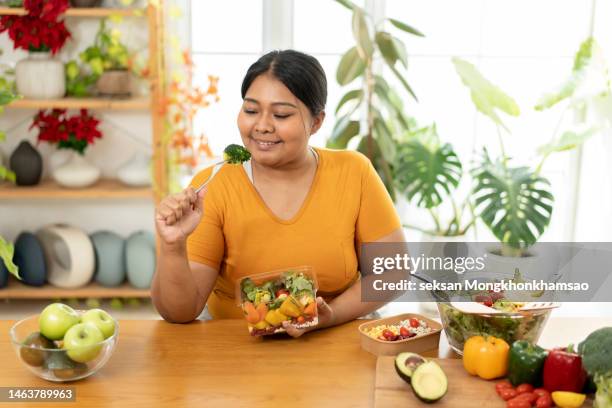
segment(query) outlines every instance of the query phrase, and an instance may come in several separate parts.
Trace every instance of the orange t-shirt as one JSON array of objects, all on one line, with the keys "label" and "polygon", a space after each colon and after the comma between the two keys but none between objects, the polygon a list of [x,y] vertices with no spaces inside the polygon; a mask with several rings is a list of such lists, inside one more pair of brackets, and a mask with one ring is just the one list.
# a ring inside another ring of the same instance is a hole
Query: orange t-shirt
[{"label": "orange t-shirt", "polygon": [[[311,266],[316,274],[319,286],[318,294],[327,298],[333,298],[348,288],[359,278],[357,248],[362,242],[373,242],[402,227],[388,192],[367,157],[358,152],[314,148],[318,154],[318,166],[309,193],[297,214],[290,220],[279,219],[266,205],[241,165],[223,165],[210,183],[204,201],[204,215],[198,227],[187,239],[188,260],[211,266],[220,272],[207,303],[212,318],[238,318],[244,316],[235,299],[235,284],[244,276],[303,265]],[[212,167],[199,172],[193,179],[191,185],[198,186],[211,175]]]}]

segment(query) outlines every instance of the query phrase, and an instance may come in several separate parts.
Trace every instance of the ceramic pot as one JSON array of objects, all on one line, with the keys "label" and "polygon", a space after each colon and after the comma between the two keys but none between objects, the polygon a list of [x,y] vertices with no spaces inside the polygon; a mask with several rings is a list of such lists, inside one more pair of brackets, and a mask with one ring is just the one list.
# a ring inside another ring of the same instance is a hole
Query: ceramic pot
[{"label": "ceramic pot", "polygon": [[10,167],[16,176],[16,184],[19,186],[30,186],[38,184],[41,178],[43,168],[42,157],[38,151],[31,145],[29,141],[23,140],[12,154],[10,158]]},{"label": "ceramic pot", "polygon": [[33,286],[41,286],[45,284],[47,274],[44,254],[41,243],[34,234],[27,232],[22,232],[17,238],[15,242],[13,261],[19,268],[19,273],[22,278],[23,283]]},{"label": "ceramic pot", "polygon": [[102,4],[102,0],[70,0],[70,4],[72,7],[81,8],[89,8],[98,7]]},{"label": "ceramic pot", "polygon": [[87,234],[79,229],[61,224],[57,224],[42,228],[36,234],[42,246],[47,266],[47,279],[50,284],[63,288],[76,288],[85,285],[91,281],[95,270],[95,258],[93,245]]},{"label": "ceramic pot", "polygon": [[125,250],[127,277],[131,285],[137,288],[145,289],[149,288],[154,274],[156,262],[155,239],[152,233],[145,231],[138,231],[129,236],[126,241]]},{"label": "ceramic pot", "polygon": [[136,152],[117,172],[117,178],[123,183],[129,186],[137,187],[150,186],[151,184],[151,178],[150,157],[141,152]]},{"label": "ceramic pot", "polygon": [[101,171],[90,163],[81,155],[75,152],[67,162],[57,168],[52,172],[52,176],[55,181],[63,187],[74,188],[83,188],[91,185],[98,181],[100,177]]},{"label": "ceramic pot", "polygon": [[126,97],[130,95],[130,72],[127,70],[110,70],[104,72],[97,81],[96,86],[98,93],[103,96]]},{"label": "ceramic pot", "polygon": [[8,276],[9,274],[7,269],[4,264],[4,263],[0,258],[0,288],[2,288],[6,286],[8,282]]},{"label": "ceramic pot", "polygon": [[110,231],[98,231],[90,236],[95,252],[96,267],[95,276],[95,280],[103,286],[112,287],[117,286],[124,282],[126,275],[125,268],[124,241],[122,237],[115,233]]},{"label": "ceramic pot", "polygon": [[18,62],[15,69],[17,92],[27,99],[51,99],[60,98],[65,95],[65,77],[64,64],[59,60],[51,56],[51,52],[30,52],[27,58]]}]

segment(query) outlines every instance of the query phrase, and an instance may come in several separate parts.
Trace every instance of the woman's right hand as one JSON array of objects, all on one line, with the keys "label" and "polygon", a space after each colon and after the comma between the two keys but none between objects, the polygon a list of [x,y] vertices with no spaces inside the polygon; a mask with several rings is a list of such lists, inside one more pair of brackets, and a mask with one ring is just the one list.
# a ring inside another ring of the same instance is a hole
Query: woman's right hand
[{"label": "woman's right hand", "polygon": [[203,214],[203,199],[206,193],[206,188],[196,194],[192,187],[188,187],[180,193],[174,194],[167,197],[160,202],[156,210],[155,218],[157,231],[164,243],[171,245],[179,243],[184,243],[189,235],[194,231],[200,222]]}]

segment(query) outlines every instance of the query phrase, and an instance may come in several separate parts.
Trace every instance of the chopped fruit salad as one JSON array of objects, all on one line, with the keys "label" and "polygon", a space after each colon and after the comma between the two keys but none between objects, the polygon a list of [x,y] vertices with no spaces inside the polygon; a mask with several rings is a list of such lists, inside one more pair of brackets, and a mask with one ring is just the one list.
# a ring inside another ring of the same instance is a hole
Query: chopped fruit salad
[{"label": "chopped fruit salad", "polygon": [[286,331],[282,326],[283,321],[287,321],[299,328],[305,328],[318,324],[316,297],[316,286],[313,278],[307,272],[294,270],[284,272],[253,281],[256,277],[243,279],[240,284],[242,307],[251,335],[256,336],[267,335]]},{"label": "chopped fruit salad", "polygon": [[415,318],[410,318],[399,322],[398,324],[390,325],[380,325],[364,330],[365,334],[373,338],[383,341],[395,341],[407,339],[432,332],[434,330],[423,320]]}]

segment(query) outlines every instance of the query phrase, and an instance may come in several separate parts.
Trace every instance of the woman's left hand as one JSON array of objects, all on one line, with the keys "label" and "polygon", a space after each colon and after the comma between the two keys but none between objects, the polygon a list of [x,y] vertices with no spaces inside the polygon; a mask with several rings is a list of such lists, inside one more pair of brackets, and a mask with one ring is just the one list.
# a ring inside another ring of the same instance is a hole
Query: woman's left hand
[{"label": "woman's left hand", "polygon": [[283,322],[283,328],[288,332],[286,333],[295,338],[299,337],[305,333],[316,329],[325,328],[333,325],[334,319],[334,314],[333,310],[330,305],[326,303],[322,297],[317,297],[316,300],[317,304],[318,318],[318,322],[317,326],[310,327],[302,329],[297,328],[292,324],[287,321]]}]

